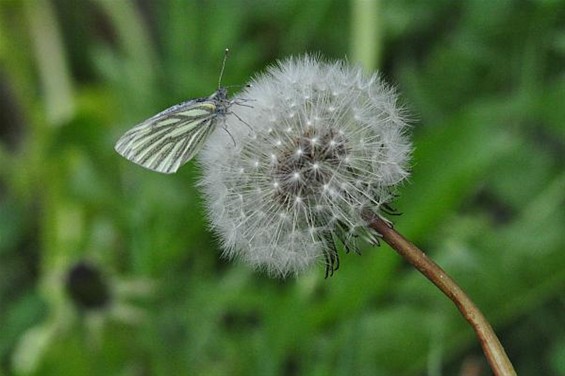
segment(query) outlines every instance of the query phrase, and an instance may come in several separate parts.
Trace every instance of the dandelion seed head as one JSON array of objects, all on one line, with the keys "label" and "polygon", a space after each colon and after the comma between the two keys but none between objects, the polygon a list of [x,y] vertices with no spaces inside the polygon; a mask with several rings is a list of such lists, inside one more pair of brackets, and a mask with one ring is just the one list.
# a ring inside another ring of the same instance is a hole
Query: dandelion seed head
[{"label": "dandelion seed head", "polygon": [[250,106],[231,107],[237,116],[226,115],[226,125],[236,143],[235,149],[230,135],[219,127],[210,137],[200,155],[203,171],[202,185],[204,189],[211,224],[220,236],[226,257],[242,259],[254,267],[280,277],[299,273],[321,260],[333,272],[337,262],[335,241],[343,243],[350,249],[356,249],[356,238],[371,238],[361,212],[366,209],[379,213],[382,205],[392,201],[396,186],[406,178],[411,146],[406,135],[407,125],[393,89],[386,85],[375,75],[365,75],[361,69],[342,62],[324,62],[312,55],[283,61],[255,79],[252,85],[238,96],[253,99]]}]

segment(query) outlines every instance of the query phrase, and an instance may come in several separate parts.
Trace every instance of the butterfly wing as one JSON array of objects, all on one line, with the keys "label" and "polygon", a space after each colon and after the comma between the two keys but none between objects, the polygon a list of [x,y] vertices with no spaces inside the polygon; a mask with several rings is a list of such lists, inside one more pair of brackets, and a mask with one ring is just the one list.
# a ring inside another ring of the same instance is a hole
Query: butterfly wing
[{"label": "butterfly wing", "polygon": [[143,167],[162,173],[175,173],[179,167],[191,159],[199,150],[205,140],[215,127],[219,114],[216,101],[211,99],[199,99],[181,103],[163,111],[126,132],[118,141],[115,146],[115,150],[125,158]]}]

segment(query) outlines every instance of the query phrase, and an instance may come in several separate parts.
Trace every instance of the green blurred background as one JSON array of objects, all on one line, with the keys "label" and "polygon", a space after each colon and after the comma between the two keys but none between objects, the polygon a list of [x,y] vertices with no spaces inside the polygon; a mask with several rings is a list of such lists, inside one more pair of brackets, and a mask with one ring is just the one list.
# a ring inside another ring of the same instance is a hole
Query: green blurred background
[{"label": "green blurred background", "polygon": [[365,249],[362,256],[342,254],[340,271],[327,280],[322,266],[294,280],[271,280],[239,263],[222,260],[218,242],[207,228],[202,200],[197,189],[199,166],[191,162],[172,177],[151,172],[129,163],[113,151],[114,142],[126,129],[166,107],[189,98],[209,95],[215,90],[224,48],[231,47],[223,84],[238,86],[280,58],[309,51],[362,64],[370,71],[379,69],[387,80],[397,86],[413,118],[413,177],[399,191],[397,229],[422,247],[458,281],[491,320],[520,375],[565,375],[565,3],[561,1],[336,1],[31,0],[0,1],[0,374],[75,375],[484,375],[490,374],[473,333],[452,304],[387,246]]}]

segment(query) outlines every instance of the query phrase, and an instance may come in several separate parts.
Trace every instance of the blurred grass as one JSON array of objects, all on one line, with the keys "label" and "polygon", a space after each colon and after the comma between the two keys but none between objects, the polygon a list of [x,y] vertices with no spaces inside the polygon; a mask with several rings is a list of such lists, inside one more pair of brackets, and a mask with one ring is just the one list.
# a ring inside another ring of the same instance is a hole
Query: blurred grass
[{"label": "blurred grass", "polygon": [[[223,84],[241,84],[278,58],[311,51],[372,66],[378,61],[386,78],[399,86],[403,100],[415,116],[413,176],[399,194],[397,228],[429,252],[464,287],[491,320],[521,375],[565,375],[565,322],[563,318],[565,282],[565,168],[565,64],[565,4],[561,1],[377,2],[374,30],[366,29],[353,7],[368,5],[358,1],[274,2],[248,1],[134,1],[12,0],[0,3],[0,374],[77,374],[308,374],[426,375],[457,374],[464,363],[478,362],[488,374],[474,335],[448,301],[388,249],[366,249],[361,256],[343,255],[341,271],[326,281],[320,268],[295,280],[273,281],[238,264],[221,260],[217,242],[208,230],[196,185],[199,167],[192,163],[173,176],[154,175],[123,160],[112,150],[119,133],[163,108],[188,98],[207,95],[215,89],[224,47],[232,48]],[[75,264],[86,260],[100,269],[110,286],[113,301],[101,310],[77,311],[65,290],[65,277]],[[53,106],[67,108],[67,116],[53,116]],[[42,21],[48,32],[33,29]],[[147,286],[136,292],[123,286]]]}]

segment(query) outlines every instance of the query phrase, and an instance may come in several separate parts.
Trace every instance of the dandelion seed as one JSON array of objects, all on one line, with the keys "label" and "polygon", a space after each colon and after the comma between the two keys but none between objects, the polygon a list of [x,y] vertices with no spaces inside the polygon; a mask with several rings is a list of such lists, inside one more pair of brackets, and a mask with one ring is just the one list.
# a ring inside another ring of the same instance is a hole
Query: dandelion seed
[{"label": "dandelion seed", "polygon": [[[305,56],[284,61],[256,79],[240,96],[254,99],[253,106],[234,109],[239,117],[227,115],[226,124],[238,147],[228,147],[234,143],[225,132],[217,131],[212,134],[199,158],[203,166],[203,186],[212,225],[221,237],[225,257],[242,259],[254,267],[280,277],[300,273],[319,261],[324,261],[329,275],[339,267],[336,242],[344,244],[346,250],[358,251],[357,239],[375,239],[362,214],[367,209],[380,216],[394,197],[395,186],[408,176],[407,167],[411,146],[406,135],[407,124],[403,119],[403,110],[396,106],[396,93],[375,75],[364,75],[361,69],[342,62],[324,62],[315,57]],[[249,126],[242,127],[239,118]],[[244,168],[254,164],[254,169]],[[243,200],[233,200],[240,195]]]}]

